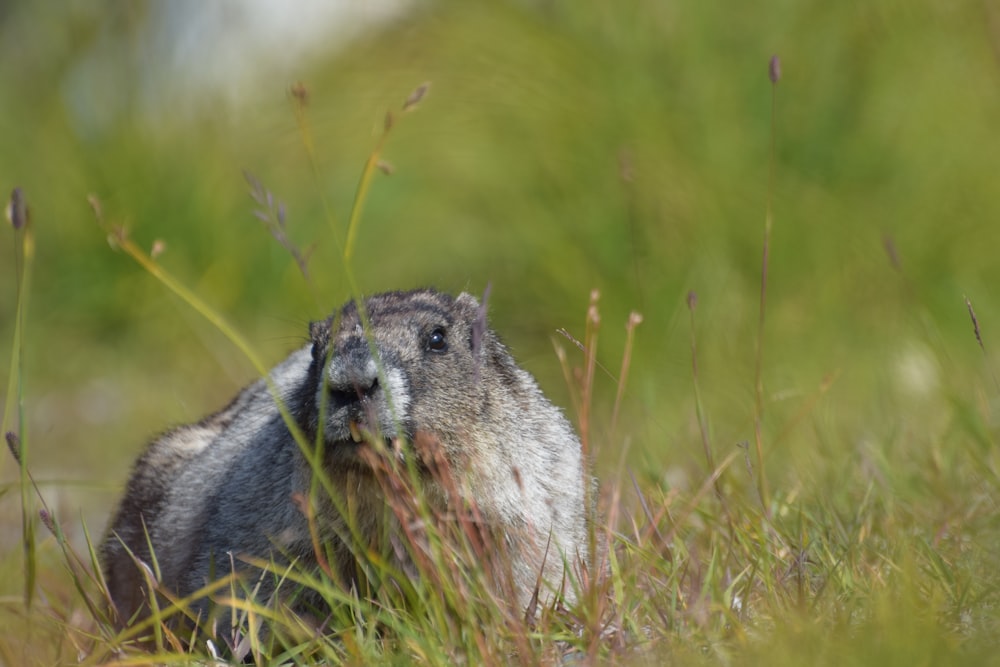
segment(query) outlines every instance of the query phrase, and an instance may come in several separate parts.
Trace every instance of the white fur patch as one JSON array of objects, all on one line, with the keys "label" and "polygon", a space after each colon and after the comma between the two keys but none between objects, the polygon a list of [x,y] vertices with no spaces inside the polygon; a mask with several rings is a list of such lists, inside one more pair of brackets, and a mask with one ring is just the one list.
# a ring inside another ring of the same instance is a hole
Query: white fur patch
[{"label": "white fur patch", "polygon": [[171,434],[165,439],[164,444],[168,445],[170,449],[179,452],[185,452],[196,453],[205,449],[211,442],[220,433],[221,429],[212,429],[199,427],[187,429]]},{"label": "white fur patch", "polygon": [[388,398],[395,411],[395,417],[398,419],[408,414],[410,400],[404,375],[399,369],[392,369],[386,368],[386,378]]}]

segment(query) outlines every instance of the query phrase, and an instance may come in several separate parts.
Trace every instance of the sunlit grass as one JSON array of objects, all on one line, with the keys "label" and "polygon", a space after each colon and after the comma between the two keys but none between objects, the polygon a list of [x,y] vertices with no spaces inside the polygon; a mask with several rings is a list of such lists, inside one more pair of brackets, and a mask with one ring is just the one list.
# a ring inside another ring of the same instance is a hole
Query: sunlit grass
[{"label": "sunlit grass", "polygon": [[[831,480],[819,487],[776,485],[765,506],[755,490],[753,447],[746,442],[717,457],[710,436],[713,411],[700,403],[695,295],[691,295],[691,383],[699,407],[695,416],[707,467],[671,484],[654,477],[641,482],[627,467],[605,473],[592,536],[595,560],[568,583],[580,589],[576,604],[543,609],[539,617],[514,615],[490,590],[473,524],[437,524],[417,494],[390,487],[415,483],[405,471],[384,471],[389,511],[422,518],[424,532],[408,535],[421,577],[406,588],[375,554],[358,553],[371,586],[351,593],[325,574],[257,563],[266,572],[318,594],[334,611],[320,625],[283,607],[263,607],[238,593],[253,582],[218,581],[186,599],[155,608],[151,618],[121,632],[112,628],[93,550],[76,554],[47,507],[40,518],[50,535],[39,543],[45,573],[37,599],[9,597],[4,605],[26,628],[33,646],[27,653],[13,641],[0,645],[7,660],[45,662],[72,655],[90,665],[114,658],[120,664],[197,664],[235,654],[261,664],[367,663],[494,664],[557,662],[567,656],[588,662],[658,660],[713,663],[735,659],[768,664],[904,664],[975,660],[994,649],[996,582],[996,456],[974,407],[964,406],[970,398],[953,397],[957,419],[949,434],[971,457],[948,455],[925,436],[886,444],[910,455],[926,447],[923,456],[890,460],[874,444],[860,445],[857,456],[846,462],[830,459]],[[619,402],[630,366],[630,342],[617,376],[597,371],[597,343],[602,324],[597,293],[593,293],[581,342],[567,332],[571,351],[558,347],[585,442],[606,447],[590,424],[616,418],[594,410],[594,384],[616,383]],[[186,612],[190,600],[205,595],[233,609],[234,626],[214,625],[199,634],[179,633],[170,618]],[[814,396],[805,395],[777,434],[809,418],[829,386],[823,383]],[[131,246],[120,229],[114,240],[155,276],[164,278],[149,256]],[[176,291],[197,311],[207,307],[183,289]],[[971,307],[972,336],[982,342],[983,333]],[[627,326],[631,342],[639,318],[632,315]],[[61,577],[47,569],[62,561]]]},{"label": "sunlit grass", "polygon": [[[158,631],[159,661],[203,664],[235,637],[222,627],[212,647],[154,622],[130,633],[112,629],[87,539],[101,534],[104,518],[82,520],[73,481],[35,493],[27,474],[119,486],[140,443],[174,422],[198,419],[299,341],[305,324],[355,293],[432,283],[450,291],[491,289],[494,325],[580,427],[601,479],[594,565],[573,608],[548,610],[533,628],[476,592],[476,570],[428,555],[426,586],[350,599],[322,572],[279,573],[320,592],[338,611],[323,632],[285,610],[236,604],[251,626],[271,633],[241,635],[252,659],[265,663],[539,663],[569,652],[587,661],[774,664],[978,664],[996,660],[1000,553],[996,347],[996,152],[989,150],[998,101],[988,8],[914,5],[719,7],[638,2],[615,9],[447,5],[354,46],[335,66],[307,73],[308,89],[276,82],[253,113],[204,123],[169,116],[154,130],[128,115],[105,135],[79,136],[58,92],[11,97],[0,141],[9,160],[4,179],[25,186],[38,252],[30,283],[10,261],[0,326],[10,344],[6,405],[24,403],[30,430],[17,436],[23,471],[8,457],[0,497],[8,550],[0,560],[0,663],[149,663],[134,639]],[[91,191],[154,270],[140,269],[109,248],[86,206]],[[8,91],[65,75],[59,66],[17,56],[1,65]],[[434,93],[398,127],[383,120],[408,90],[430,78]],[[785,58],[775,128],[770,134],[766,57],[776,50]],[[256,208],[286,236],[273,244],[252,215]],[[1,248],[21,254],[25,241],[8,229]],[[259,178],[256,201],[246,195],[242,169]],[[4,430],[18,430],[17,408],[7,407]],[[761,265],[761,214],[770,260]],[[158,273],[184,289],[171,297]],[[8,39],[2,48],[47,47]],[[225,581],[216,598],[237,599]],[[26,330],[18,312],[31,299]],[[593,287],[602,297],[588,312]]]}]

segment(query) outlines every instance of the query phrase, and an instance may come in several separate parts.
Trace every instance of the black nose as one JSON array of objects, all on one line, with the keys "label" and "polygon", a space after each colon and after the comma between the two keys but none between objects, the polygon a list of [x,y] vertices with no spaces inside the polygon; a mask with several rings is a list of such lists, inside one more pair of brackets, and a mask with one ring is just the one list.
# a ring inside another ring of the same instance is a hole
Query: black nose
[{"label": "black nose", "polygon": [[328,392],[331,408],[336,409],[362,403],[367,399],[371,398],[378,392],[379,382],[377,377],[356,377],[349,381],[328,385]]},{"label": "black nose", "polygon": [[327,381],[328,395],[332,409],[357,405],[375,397],[380,388],[377,371],[366,340],[359,338],[351,338],[339,345],[331,359]]}]

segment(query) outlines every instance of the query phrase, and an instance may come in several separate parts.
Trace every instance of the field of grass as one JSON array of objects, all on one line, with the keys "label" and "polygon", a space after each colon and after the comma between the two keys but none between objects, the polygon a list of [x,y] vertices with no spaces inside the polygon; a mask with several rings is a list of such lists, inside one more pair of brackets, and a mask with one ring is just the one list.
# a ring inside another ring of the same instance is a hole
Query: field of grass
[{"label": "field of grass", "polygon": [[[566,653],[582,664],[986,664],[1000,662],[1000,358],[1000,133],[1000,7],[994,3],[769,1],[758,6],[646,0],[611,2],[416,2],[394,22],[287,72],[244,79],[237,98],[228,87],[184,87],[188,73],[154,61],[153,3],[112,5],[11,3],[0,12],[0,188],[22,190],[31,223],[0,235],[0,355],[5,429],[20,438],[20,461],[0,457],[0,664],[100,664],[113,658],[119,642],[101,616],[86,540],[100,536],[136,453],[157,432],[216,410],[259,372],[224,332],[155,274],[165,273],[233,327],[268,366],[305,341],[308,321],[325,316],[353,293],[426,286],[480,294],[490,285],[491,324],[585,435],[602,491],[596,533],[608,556],[575,607],[545,611],[534,626],[475,596],[432,595],[433,571],[400,611],[393,596],[344,601],[338,636],[296,634],[286,619],[270,621],[294,649],[284,654],[255,645],[253,658],[271,663],[547,663]],[[156,248],[155,269],[145,269],[123,250],[125,236],[144,257]],[[403,100],[426,81],[431,87],[418,107],[402,113]],[[363,173],[371,175],[363,209],[355,203]],[[188,660],[165,640],[162,662]],[[780,54],[781,81],[768,79],[771,55]],[[273,200],[270,228],[254,214]],[[284,243],[272,237],[281,201]],[[599,326],[586,319],[596,289]],[[200,643],[192,664],[210,664]],[[289,247],[307,258],[305,276]],[[364,171],[377,146],[381,164]],[[387,111],[395,121],[382,145]],[[643,320],[627,332],[631,312]]]}]

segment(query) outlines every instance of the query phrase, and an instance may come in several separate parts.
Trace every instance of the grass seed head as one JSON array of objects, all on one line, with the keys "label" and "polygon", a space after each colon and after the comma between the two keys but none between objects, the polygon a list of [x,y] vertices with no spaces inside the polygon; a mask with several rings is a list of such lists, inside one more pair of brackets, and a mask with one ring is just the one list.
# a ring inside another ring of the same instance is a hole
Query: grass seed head
[{"label": "grass seed head", "polygon": [[770,81],[774,84],[778,83],[781,77],[781,62],[779,57],[776,54],[771,56],[769,63],[768,73]]},{"label": "grass seed head", "polygon": [[21,451],[20,440],[14,432],[7,432],[5,436],[8,447],[15,460],[20,464],[21,460]]},{"label": "grass seed head", "polygon": [[27,224],[29,219],[29,213],[24,194],[23,189],[19,187],[15,187],[12,191],[6,212],[8,220],[15,230],[19,230]]}]

